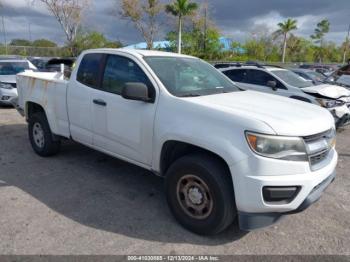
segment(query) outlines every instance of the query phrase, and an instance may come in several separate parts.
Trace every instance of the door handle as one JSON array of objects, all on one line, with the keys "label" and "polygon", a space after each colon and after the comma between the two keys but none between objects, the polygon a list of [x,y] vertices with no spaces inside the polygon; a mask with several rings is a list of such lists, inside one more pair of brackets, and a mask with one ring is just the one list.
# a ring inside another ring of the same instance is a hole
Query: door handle
[{"label": "door handle", "polygon": [[94,98],[93,103],[101,106],[106,106],[107,104],[104,100],[100,99],[95,99]]}]

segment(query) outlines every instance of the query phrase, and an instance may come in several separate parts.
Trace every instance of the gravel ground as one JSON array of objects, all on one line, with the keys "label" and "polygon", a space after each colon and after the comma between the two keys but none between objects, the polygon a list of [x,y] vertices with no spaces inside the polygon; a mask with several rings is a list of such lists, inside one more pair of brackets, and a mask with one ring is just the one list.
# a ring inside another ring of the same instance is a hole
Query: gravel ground
[{"label": "gravel ground", "polygon": [[214,237],[203,237],[192,234],[179,226],[169,212],[164,196],[162,179],[144,170],[69,141],[64,142],[61,153],[53,158],[43,159],[33,153],[28,140],[26,123],[13,108],[0,108],[0,254],[30,255],[35,254],[63,255],[102,254],[222,254],[341,254],[350,255],[350,179],[348,171],[350,167],[350,128],[340,131],[338,137],[338,151],[340,155],[336,181],[329,187],[320,200],[303,213],[288,216],[272,227],[248,233],[240,232],[233,227],[224,233]]}]

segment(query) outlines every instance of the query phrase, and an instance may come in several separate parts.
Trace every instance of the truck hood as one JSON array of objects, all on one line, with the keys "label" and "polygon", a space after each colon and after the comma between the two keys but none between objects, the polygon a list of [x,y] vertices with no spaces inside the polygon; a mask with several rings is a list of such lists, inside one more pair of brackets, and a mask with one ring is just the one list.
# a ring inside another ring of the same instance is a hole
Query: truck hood
[{"label": "truck hood", "polygon": [[0,82],[13,84],[16,83],[16,75],[0,75]]},{"label": "truck hood", "polygon": [[350,91],[343,87],[334,85],[327,84],[323,84],[321,85],[314,86],[303,88],[302,89],[303,91],[307,93],[314,94],[318,94],[329,98],[338,99],[338,98],[346,96],[350,96]]},{"label": "truck hood", "polygon": [[334,127],[334,119],[330,113],[325,109],[321,107],[301,101],[279,96],[252,91],[237,92],[189,98],[188,99],[203,106],[222,111],[226,113],[260,121],[268,125],[277,135],[296,136],[307,136],[323,132]]}]

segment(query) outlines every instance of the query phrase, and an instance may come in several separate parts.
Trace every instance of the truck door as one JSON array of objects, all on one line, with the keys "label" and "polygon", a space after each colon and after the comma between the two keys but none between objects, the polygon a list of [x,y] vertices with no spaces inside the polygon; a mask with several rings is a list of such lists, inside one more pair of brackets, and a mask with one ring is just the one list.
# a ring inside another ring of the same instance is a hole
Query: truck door
[{"label": "truck door", "polygon": [[99,80],[101,73],[101,67],[104,55],[97,53],[86,54],[81,61],[77,73],[71,77],[67,92],[67,102],[71,136],[75,140],[83,144],[92,145],[93,139],[92,114],[92,107],[91,103],[92,99],[92,91],[99,86]]},{"label": "truck door", "polygon": [[102,75],[100,89],[93,90],[92,98],[92,108],[93,142],[94,146],[120,157],[135,161],[150,166],[152,161],[152,156],[153,130],[156,104],[147,102],[130,100],[125,99],[121,96],[122,88],[129,82],[137,82],[145,84],[148,87],[151,98],[156,96],[156,90],[149,77],[137,62],[130,57],[122,55],[107,55],[105,59],[105,68]]}]

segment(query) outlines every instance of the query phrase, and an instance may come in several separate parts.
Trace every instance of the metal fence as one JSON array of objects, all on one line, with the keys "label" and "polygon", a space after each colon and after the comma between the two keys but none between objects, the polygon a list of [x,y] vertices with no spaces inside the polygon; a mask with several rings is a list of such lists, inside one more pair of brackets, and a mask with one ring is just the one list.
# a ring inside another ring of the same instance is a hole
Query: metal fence
[{"label": "metal fence", "polygon": [[21,46],[14,46],[10,45],[6,46],[2,45],[1,47],[0,45],[0,55],[14,55],[30,57],[30,56],[47,57],[59,57],[70,56],[70,53],[68,48],[62,47],[43,47]]}]

